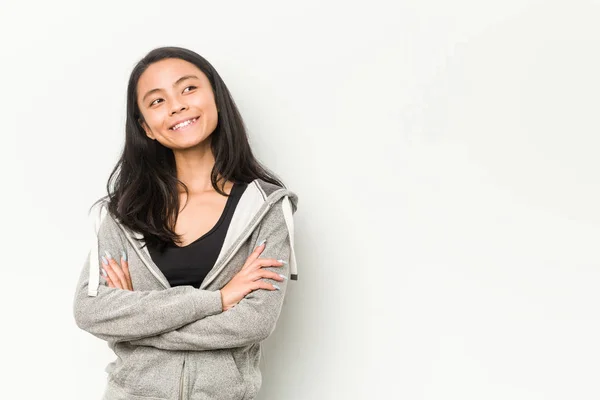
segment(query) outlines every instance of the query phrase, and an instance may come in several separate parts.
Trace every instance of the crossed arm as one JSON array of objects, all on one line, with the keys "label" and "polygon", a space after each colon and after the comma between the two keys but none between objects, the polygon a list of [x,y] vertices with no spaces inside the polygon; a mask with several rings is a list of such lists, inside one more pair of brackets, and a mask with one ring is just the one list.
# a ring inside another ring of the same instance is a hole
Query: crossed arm
[{"label": "crossed arm", "polygon": [[[87,297],[87,285],[79,284],[74,305],[74,317],[78,327],[105,341],[127,341],[155,335],[172,330],[204,317],[222,312],[221,296],[219,291],[201,291],[191,286],[183,286],[162,290],[140,291],[131,291],[99,285],[97,297]],[[87,273],[83,271],[79,282],[85,281]]]},{"label": "crossed arm", "polygon": [[[99,284],[97,297],[87,297],[87,272],[89,267],[86,263],[79,279],[74,304],[74,316],[79,327],[106,341],[129,341],[133,344],[173,350],[210,350],[243,346],[264,340],[274,329],[282,307],[288,281],[279,282],[280,291],[257,290],[250,293],[233,308],[223,312],[220,291],[199,290],[191,286],[182,286],[161,290],[141,291],[137,290],[131,291]],[[266,215],[260,225],[259,237],[267,239],[267,245],[261,256],[268,258],[278,258],[288,261],[284,266],[273,270],[289,277],[289,260],[291,247],[280,201]],[[101,245],[100,252],[107,250],[113,254],[119,254],[123,243],[114,222],[108,217],[100,229]]]},{"label": "crossed arm", "polygon": [[[277,282],[280,290],[273,291],[261,289],[251,292],[232,308],[224,312],[202,318],[162,334],[131,341],[133,345],[150,346],[167,350],[187,350],[200,351],[239,347],[259,342],[267,338],[274,330],[281,311],[288,281]],[[263,267],[290,277],[289,272],[291,249],[288,232],[281,210],[281,202],[275,204],[262,221],[258,238],[267,240],[267,244],[260,257],[282,259],[288,262],[282,267]],[[268,279],[271,284],[276,282]]]}]

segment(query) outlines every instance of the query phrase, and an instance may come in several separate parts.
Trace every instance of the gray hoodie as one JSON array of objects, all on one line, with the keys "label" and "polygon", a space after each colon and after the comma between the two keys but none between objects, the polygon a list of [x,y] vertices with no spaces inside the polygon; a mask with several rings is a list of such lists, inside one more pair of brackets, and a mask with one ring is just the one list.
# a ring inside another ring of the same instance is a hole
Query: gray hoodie
[{"label": "gray hoodie", "polygon": [[[126,228],[107,211],[105,203],[101,203],[92,214],[95,221],[95,239],[78,281],[73,304],[74,317],[78,327],[107,342],[117,357],[104,369],[108,374],[103,400],[186,400],[190,399],[251,400],[257,395],[262,381],[259,363],[261,356],[261,342],[273,332],[282,308],[288,281],[262,280],[278,285],[281,290],[255,290],[243,298],[235,307],[223,312],[220,291],[241,269],[247,258],[261,240],[266,239],[266,246],[260,257],[287,260],[283,267],[263,267],[297,281],[297,271],[294,250],[294,232],[293,215],[297,209],[298,196],[287,189],[257,179],[249,184],[238,203],[217,261],[198,289],[191,286],[171,287],[166,278],[152,260],[144,243],[142,234]],[[110,288],[100,272],[100,256],[107,252],[116,257],[124,250],[127,256],[134,291]]]}]

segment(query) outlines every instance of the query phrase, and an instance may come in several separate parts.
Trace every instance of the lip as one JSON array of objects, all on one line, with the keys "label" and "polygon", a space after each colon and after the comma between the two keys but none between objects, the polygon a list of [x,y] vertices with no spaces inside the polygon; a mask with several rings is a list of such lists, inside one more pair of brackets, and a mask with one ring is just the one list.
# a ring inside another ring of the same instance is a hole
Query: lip
[{"label": "lip", "polygon": [[177,125],[183,122],[194,119],[196,120],[191,124],[190,124],[183,128],[180,128],[180,130],[188,127],[193,125],[198,121],[199,117],[197,116],[193,117],[191,117],[180,120],[176,122],[168,128],[170,129],[168,130],[173,130],[172,128]]}]

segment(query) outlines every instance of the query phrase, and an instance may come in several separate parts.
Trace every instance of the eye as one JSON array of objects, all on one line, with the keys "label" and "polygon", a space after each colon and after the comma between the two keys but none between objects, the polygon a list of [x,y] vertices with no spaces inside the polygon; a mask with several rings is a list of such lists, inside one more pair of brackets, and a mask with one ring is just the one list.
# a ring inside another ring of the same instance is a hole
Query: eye
[{"label": "eye", "polygon": [[[156,104],[156,102],[159,100],[163,100],[159,98],[160,99],[157,99],[150,103],[149,106],[151,107]],[[190,88],[194,89],[198,88],[195,86],[189,86],[185,88],[184,91],[187,89],[191,89]]]}]

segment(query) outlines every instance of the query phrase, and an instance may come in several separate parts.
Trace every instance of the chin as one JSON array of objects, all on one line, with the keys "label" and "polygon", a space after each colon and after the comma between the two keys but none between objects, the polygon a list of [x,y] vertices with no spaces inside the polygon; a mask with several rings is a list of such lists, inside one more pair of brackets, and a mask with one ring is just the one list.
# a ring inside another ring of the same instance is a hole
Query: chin
[{"label": "chin", "polygon": [[206,145],[210,146],[210,136],[206,137],[203,137],[195,140],[181,141],[183,140],[175,141],[174,140],[175,147],[171,147],[172,150],[187,150],[192,149],[197,147],[201,147]]}]

